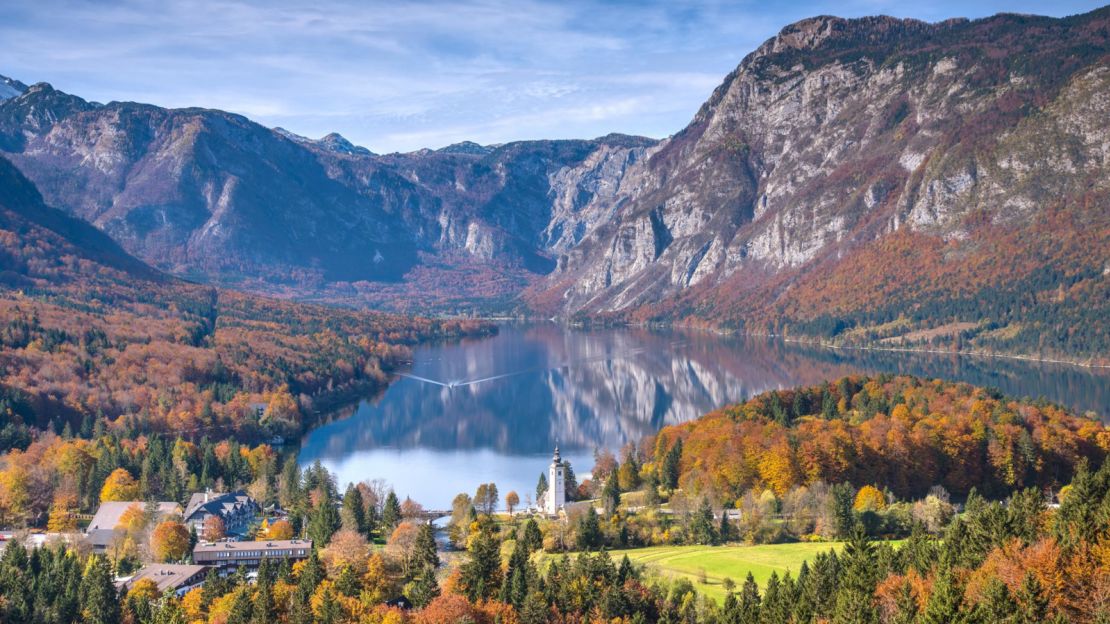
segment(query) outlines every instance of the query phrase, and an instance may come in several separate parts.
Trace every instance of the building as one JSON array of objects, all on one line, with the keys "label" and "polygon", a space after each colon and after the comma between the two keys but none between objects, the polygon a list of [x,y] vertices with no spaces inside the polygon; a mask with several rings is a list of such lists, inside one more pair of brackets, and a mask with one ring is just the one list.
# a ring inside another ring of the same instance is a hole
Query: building
[{"label": "building", "polygon": [[250,570],[256,570],[264,558],[279,561],[287,559],[293,562],[308,558],[312,550],[312,540],[295,540],[201,542],[193,549],[193,560],[195,564],[214,566],[224,575],[232,573],[242,566]]},{"label": "building", "polygon": [[210,567],[202,565],[168,564],[150,564],[139,570],[135,575],[117,582],[117,589],[129,589],[137,582],[142,579],[150,579],[155,583],[162,595],[172,591],[178,597],[182,596],[190,590],[203,584]]},{"label": "building", "polygon": [[548,488],[544,498],[543,511],[550,515],[556,515],[562,510],[566,503],[565,480],[565,466],[561,459],[557,445],[554,451],[552,462],[549,467],[548,482]]},{"label": "building", "polygon": [[205,522],[209,517],[218,516],[223,521],[227,535],[241,535],[246,533],[260,510],[260,505],[244,492],[216,493],[207,490],[202,493],[194,493],[190,498],[184,512],[184,523],[195,529],[198,534],[202,534]]},{"label": "building", "polygon": [[[149,503],[142,501],[111,501],[101,503],[86,529],[85,540],[92,546],[93,552],[100,554],[107,552],[118,536],[123,534],[123,529],[120,525],[124,513],[130,508],[136,506],[145,512]],[[182,508],[177,502],[155,502],[155,521],[168,516],[182,516]]]}]

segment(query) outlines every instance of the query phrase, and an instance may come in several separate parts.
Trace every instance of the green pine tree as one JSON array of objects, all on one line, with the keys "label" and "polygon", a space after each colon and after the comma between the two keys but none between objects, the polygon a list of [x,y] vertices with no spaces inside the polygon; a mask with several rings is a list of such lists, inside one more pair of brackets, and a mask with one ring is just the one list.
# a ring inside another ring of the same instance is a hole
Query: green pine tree
[{"label": "green pine tree", "polygon": [[1015,620],[1015,624],[1030,624],[1046,622],[1048,618],[1049,602],[1041,584],[1032,572],[1027,572],[1017,593],[1018,609]]},{"label": "green pine tree", "polygon": [[899,588],[898,594],[896,598],[896,610],[891,624],[915,624],[918,613],[918,606],[916,598],[913,593],[912,587],[908,581],[904,581]]},{"label": "green pine tree", "polygon": [[326,497],[322,497],[311,512],[307,529],[307,534],[317,548],[324,548],[340,526],[340,519],[338,510],[332,501]]},{"label": "green pine tree", "polygon": [[429,523],[424,523],[420,527],[416,538],[414,542],[414,562],[417,567],[427,567],[432,569],[433,571],[438,568],[440,564],[433,526]]},{"label": "green pine tree", "polygon": [[587,551],[601,547],[603,541],[603,537],[600,526],[599,518],[593,506],[589,505],[584,513],[579,517],[576,528],[576,544],[579,550]]},{"label": "green pine tree", "polygon": [[920,619],[921,624],[956,624],[966,621],[966,614],[963,608],[963,591],[956,580],[949,562],[945,561],[941,563],[930,595]]},{"label": "green pine tree", "polygon": [[493,597],[501,587],[501,565],[500,546],[494,535],[491,527],[483,526],[471,541],[468,560],[461,566],[458,584],[463,595],[473,602]]},{"label": "green pine tree", "polygon": [[836,595],[833,622],[837,624],[870,624],[878,621],[878,615],[874,600],[874,593],[877,581],[875,547],[866,536],[862,527],[857,524],[844,548],[842,558],[844,571]]},{"label": "green pine tree", "polygon": [[1013,624],[1017,611],[1017,605],[1012,596],[1007,585],[997,578],[992,578],[984,588],[982,598],[974,609],[976,621],[984,623]]},{"label": "green pine tree", "polygon": [[383,508],[381,522],[381,532],[383,537],[388,537],[400,522],[402,518],[400,502],[395,492],[391,490],[387,496]]},{"label": "green pine tree", "polygon": [[102,556],[92,556],[86,565],[83,580],[81,584],[79,597],[81,614],[84,624],[116,624],[122,619],[119,597],[114,584],[110,566],[106,558]]},{"label": "green pine tree", "polygon": [[440,595],[440,589],[436,580],[435,573],[432,568],[425,566],[406,587],[405,594],[416,608],[422,608]]}]

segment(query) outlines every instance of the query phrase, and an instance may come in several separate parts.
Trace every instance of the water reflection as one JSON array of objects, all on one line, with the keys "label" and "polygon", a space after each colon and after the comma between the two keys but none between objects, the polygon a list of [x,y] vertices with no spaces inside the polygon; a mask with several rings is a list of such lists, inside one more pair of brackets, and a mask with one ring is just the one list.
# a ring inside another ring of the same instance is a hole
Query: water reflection
[{"label": "water reflection", "polygon": [[343,482],[382,477],[393,483],[399,492],[433,507],[445,507],[457,491],[472,491],[480,482],[495,481],[504,493],[515,488],[525,500],[557,442],[581,474],[592,465],[591,451],[598,447],[616,449],[653,432],[663,425],[686,421],[712,409],[770,389],[815,383],[853,373],[895,372],[961,380],[994,387],[1015,396],[1040,396],[1104,416],[1110,412],[1110,385],[1106,374],[1075,367],[990,358],[957,357],[948,355],[836,350],[788,344],[772,339],[721,337],[707,334],[620,329],[586,331],[544,324],[505,326],[496,338],[424,348],[417,352],[413,366],[382,395],[337,413],[334,420],[314,430],[304,439],[300,458],[304,464],[320,458]]}]

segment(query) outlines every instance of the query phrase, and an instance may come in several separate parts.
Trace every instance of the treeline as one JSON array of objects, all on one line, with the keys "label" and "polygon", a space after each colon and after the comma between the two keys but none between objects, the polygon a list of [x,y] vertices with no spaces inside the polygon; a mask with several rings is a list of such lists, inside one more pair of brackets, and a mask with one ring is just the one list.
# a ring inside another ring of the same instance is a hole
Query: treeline
[{"label": "treeline", "polygon": [[[726,582],[727,596],[721,605],[702,596],[691,581],[657,578],[623,558],[616,563],[606,553],[540,557],[544,535],[534,519],[500,522],[476,509],[466,531],[466,553],[457,564],[442,568],[431,525],[397,516],[391,531],[384,517],[401,511],[395,496],[381,508],[366,505],[359,486],[350,486],[340,502],[332,476],[315,466],[304,472],[293,487],[309,512],[301,533],[312,537],[317,547],[307,561],[295,565],[264,563],[253,583],[241,572],[223,579],[212,573],[204,585],[179,598],[162,594],[151,580],[137,583],[124,593],[112,585],[113,565],[108,559],[54,546],[29,552],[18,543],[9,544],[0,560],[0,617],[3,621],[156,624],[176,622],[247,623],[496,624],[559,624],[602,621],[616,623],[889,624],[1103,622],[1110,616],[1110,564],[1104,555],[1110,544],[1110,462],[1093,473],[1083,461],[1056,509],[1048,508],[1040,492],[1027,488],[998,503],[971,494],[963,513],[948,520],[939,538],[930,535],[919,525],[901,546],[868,540],[856,514],[847,529],[850,537],[842,550],[821,553],[794,574],[775,574],[760,588],[750,574],[739,586]],[[389,535],[385,549],[372,549],[358,516],[371,508],[380,509],[378,532]],[[402,594],[414,608],[396,607]]]},{"label": "treeline", "polygon": [[676,486],[688,492],[703,493],[722,503],[737,501],[748,492],[768,489],[780,496],[795,487],[819,482],[869,484],[892,491],[898,497],[923,497],[937,484],[960,498],[975,488],[987,496],[1001,496],[1018,488],[1052,489],[1063,485],[1083,458],[1100,463],[1110,449],[1110,431],[1098,421],[1076,417],[1059,407],[1039,401],[1006,399],[991,391],[966,384],[924,380],[907,376],[851,377],[813,387],[765,393],[745,403],[720,409],[689,423],[667,427],[641,445],[643,463],[673,471]]}]

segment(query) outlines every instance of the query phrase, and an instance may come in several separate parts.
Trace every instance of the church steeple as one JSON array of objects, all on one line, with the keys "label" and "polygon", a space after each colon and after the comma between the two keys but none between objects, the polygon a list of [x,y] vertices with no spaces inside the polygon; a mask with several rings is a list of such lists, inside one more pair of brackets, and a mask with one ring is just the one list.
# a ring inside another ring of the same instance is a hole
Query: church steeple
[{"label": "church steeple", "polygon": [[561,458],[560,452],[557,443],[553,453],[552,461],[548,473],[548,490],[545,495],[543,507],[545,512],[550,515],[556,515],[564,507],[566,500],[565,486],[566,468]]}]

